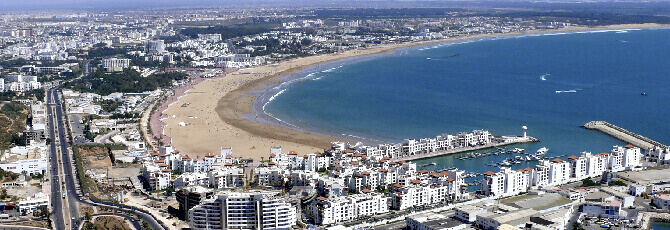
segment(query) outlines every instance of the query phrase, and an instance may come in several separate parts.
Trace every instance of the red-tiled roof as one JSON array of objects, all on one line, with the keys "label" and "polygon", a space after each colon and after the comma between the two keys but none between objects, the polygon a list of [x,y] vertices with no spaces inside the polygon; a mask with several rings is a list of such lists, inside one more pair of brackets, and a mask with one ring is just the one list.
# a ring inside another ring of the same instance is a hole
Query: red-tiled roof
[{"label": "red-tiled roof", "polygon": [[362,157],[363,155],[359,153],[357,153],[352,156],[354,157]]},{"label": "red-tiled roof", "polygon": [[404,187],[402,185],[398,184],[394,184],[394,187],[399,188]]},{"label": "red-tiled roof", "polygon": [[628,148],[633,148],[636,146],[631,145],[633,144],[629,144],[623,147]]},{"label": "red-tiled roof", "polygon": [[163,153],[159,154],[159,157],[166,157],[167,155]]},{"label": "red-tiled roof", "polygon": [[379,169],[379,172],[388,172],[388,170],[386,169],[381,168],[383,169]]},{"label": "red-tiled roof", "polygon": [[269,162],[268,165],[276,165],[276,163],[274,162]]},{"label": "red-tiled roof", "polygon": [[451,178],[447,178],[446,180],[450,182],[455,181],[455,179]]},{"label": "red-tiled roof", "polygon": [[430,172],[428,171],[424,169],[424,170],[419,171],[419,173],[424,174]]},{"label": "red-tiled roof", "polygon": [[166,167],[169,165],[165,164],[160,164],[157,166],[162,167]]},{"label": "red-tiled roof", "polygon": [[526,171],[533,171],[533,169],[529,167],[525,168]]},{"label": "red-tiled roof", "polygon": [[579,158],[578,157],[574,155],[571,156],[567,158],[570,159],[574,160]]},{"label": "red-tiled roof", "polygon": [[230,163],[225,163],[224,166],[231,166],[234,164]]},{"label": "red-tiled roof", "polygon": [[295,151],[291,151],[290,150],[289,155],[296,155],[299,154]]},{"label": "red-tiled roof", "polygon": [[180,150],[175,150],[174,153],[180,153]]},{"label": "red-tiled roof", "polygon": [[155,161],[155,163],[163,163],[166,161],[162,160],[159,160]]},{"label": "red-tiled roof", "polygon": [[369,189],[363,189],[362,192],[365,193],[370,193],[373,191]]},{"label": "red-tiled roof", "polygon": [[370,173],[368,172],[363,172],[360,174],[365,175],[370,175]]},{"label": "red-tiled roof", "polygon": [[484,175],[488,175],[491,176],[496,174],[492,171],[488,171],[484,173]]},{"label": "red-tiled roof", "polygon": [[556,163],[560,163],[564,161],[563,160],[559,158],[554,159],[552,161]]},{"label": "red-tiled roof", "polygon": [[271,153],[270,156],[271,157],[276,157],[276,154]]},{"label": "red-tiled roof", "polygon": [[347,149],[343,152],[348,153],[354,153],[355,151],[351,149]]},{"label": "red-tiled roof", "polygon": [[162,172],[169,172],[172,170],[170,169],[163,169]]},{"label": "red-tiled roof", "polygon": [[214,157],[214,154],[212,153],[208,153],[204,156],[207,157]]},{"label": "red-tiled roof", "polygon": [[342,166],[338,164],[334,164],[333,167],[340,167]]},{"label": "red-tiled roof", "polygon": [[421,184],[421,181],[419,180],[412,180],[411,183],[416,184]]},{"label": "red-tiled roof", "polygon": [[327,200],[327,198],[323,197],[319,196],[321,197],[317,197],[318,200],[323,201]]},{"label": "red-tiled roof", "polygon": [[150,155],[154,156],[156,156],[160,155],[156,152],[155,152]]},{"label": "red-tiled roof", "polygon": [[356,161],[353,161],[349,163],[353,165],[357,165],[360,164]]}]

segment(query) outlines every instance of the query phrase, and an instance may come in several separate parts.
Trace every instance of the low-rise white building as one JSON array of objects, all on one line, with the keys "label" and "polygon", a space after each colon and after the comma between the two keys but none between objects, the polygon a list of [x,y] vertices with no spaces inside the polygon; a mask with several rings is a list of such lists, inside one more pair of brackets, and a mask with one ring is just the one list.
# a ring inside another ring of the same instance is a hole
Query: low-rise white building
[{"label": "low-rise white building", "polygon": [[326,225],[350,220],[355,218],[374,215],[388,212],[388,198],[382,194],[373,192],[367,189],[358,194],[330,198],[318,197],[315,205],[316,207],[312,211],[312,213],[315,217],[317,224]]}]

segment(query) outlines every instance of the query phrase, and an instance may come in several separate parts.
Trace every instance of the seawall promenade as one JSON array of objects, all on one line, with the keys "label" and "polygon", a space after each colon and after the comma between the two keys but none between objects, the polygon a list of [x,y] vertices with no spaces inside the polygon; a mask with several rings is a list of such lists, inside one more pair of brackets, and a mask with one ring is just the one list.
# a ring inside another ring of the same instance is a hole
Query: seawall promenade
[{"label": "seawall promenade", "polygon": [[667,146],[651,139],[638,134],[632,132],[617,126],[604,121],[591,121],[582,126],[583,128],[600,131],[604,133],[620,140],[628,143],[640,148],[645,149],[649,149],[655,147],[667,148],[665,147]]}]

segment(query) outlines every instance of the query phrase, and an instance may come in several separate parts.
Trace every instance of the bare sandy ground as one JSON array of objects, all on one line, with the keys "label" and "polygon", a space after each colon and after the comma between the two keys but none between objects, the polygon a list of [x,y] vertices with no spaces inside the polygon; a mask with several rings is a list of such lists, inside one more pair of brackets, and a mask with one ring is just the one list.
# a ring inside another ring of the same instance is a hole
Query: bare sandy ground
[{"label": "bare sandy ground", "polygon": [[[330,148],[330,142],[337,140],[337,138],[313,134],[259,122],[244,115],[254,113],[252,107],[256,96],[247,93],[276,82],[278,78],[297,72],[309,66],[357,56],[370,55],[390,52],[400,48],[429,44],[481,38],[495,36],[513,36],[527,34],[567,32],[595,30],[649,28],[667,27],[669,25],[647,24],[629,24],[601,27],[574,27],[551,30],[535,30],[518,33],[467,36],[422,42],[415,42],[399,44],[387,44],[361,50],[352,50],[337,54],[331,54],[300,58],[248,69],[242,69],[217,79],[208,79],[197,85],[180,97],[176,103],[172,102],[163,113],[163,123],[165,121],[164,134],[171,137],[173,145],[183,153],[193,157],[202,157],[209,152],[218,153],[222,147],[232,147],[234,156],[258,159],[268,158],[270,147],[281,146],[283,151],[293,150],[303,154],[321,151],[325,148]],[[187,126],[178,126],[178,122],[185,122]],[[189,107],[180,107],[185,103],[189,103]]]}]

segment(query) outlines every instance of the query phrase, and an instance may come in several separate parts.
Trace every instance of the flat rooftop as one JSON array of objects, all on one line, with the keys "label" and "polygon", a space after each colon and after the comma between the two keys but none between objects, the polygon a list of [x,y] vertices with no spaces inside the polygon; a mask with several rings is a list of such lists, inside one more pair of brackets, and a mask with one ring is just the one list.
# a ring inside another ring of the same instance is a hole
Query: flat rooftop
[{"label": "flat rooftop", "polygon": [[502,203],[522,209],[533,209],[539,211],[553,207],[567,204],[572,202],[570,199],[566,198],[559,194],[555,193],[547,193],[539,195],[521,195],[523,196],[509,198],[501,201]]},{"label": "flat rooftop", "polygon": [[636,183],[644,184],[649,183],[670,182],[670,169],[648,169],[650,170],[638,171],[634,171],[618,172],[617,177]]}]

